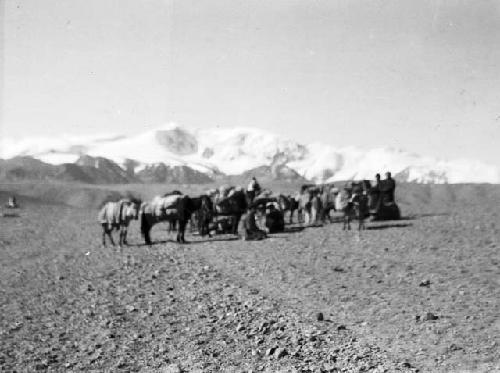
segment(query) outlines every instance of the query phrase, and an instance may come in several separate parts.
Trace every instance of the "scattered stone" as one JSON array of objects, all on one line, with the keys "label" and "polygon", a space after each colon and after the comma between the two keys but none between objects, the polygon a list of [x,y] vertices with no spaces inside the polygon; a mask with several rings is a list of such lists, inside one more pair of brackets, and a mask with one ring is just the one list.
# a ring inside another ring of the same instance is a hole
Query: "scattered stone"
[{"label": "scattered stone", "polygon": [[401,366],[405,368],[413,368],[412,364],[406,361],[402,363]]},{"label": "scattered stone", "polygon": [[125,307],[127,312],[132,312],[136,311],[136,307],[132,305],[128,305]]},{"label": "scattered stone", "polygon": [[276,347],[272,347],[268,349],[267,349],[265,353],[265,356],[270,356],[274,354],[276,350]]},{"label": "scattered stone", "polygon": [[239,323],[236,328],[237,333],[238,332],[242,331],[246,329],[244,325],[240,323]]},{"label": "scattered stone", "polygon": [[427,279],[427,280],[422,281],[419,285],[419,287],[429,287],[431,283],[430,280]]},{"label": "scattered stone", "polygon": [[416,315],[415,318],[416,322],[420,321],[420,317],[421,319],[420,315]]},{"label": "scattered stone", "polygon": [[344,325],[339,325],[337,328],[338,331],[345,330],[347,330],[346,326]]},{"label": "scattered stone", "polygon": [[288,353],[286,349],[282,348],[278,348],[274,353],[275,358],[279,359],[287,355]]},{"label": "scattered stone", "polygon": [[323,313],[320,312],[316,314],[316,320],[318,321],[322,321],[324,320],[324,316]]},{"label": "scattered stone", "polygon": [[425,321],[433,321],[438,319],[440,318],[436,315],[430,312],[428,312],[425,316]]}]

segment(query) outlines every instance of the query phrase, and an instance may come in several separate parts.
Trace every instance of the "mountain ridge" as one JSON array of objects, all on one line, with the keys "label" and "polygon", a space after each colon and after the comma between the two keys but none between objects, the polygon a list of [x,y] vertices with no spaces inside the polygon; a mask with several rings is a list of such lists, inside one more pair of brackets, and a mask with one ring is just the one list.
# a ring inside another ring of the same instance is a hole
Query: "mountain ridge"
[{"label": "mountain ridge", "polygon": [[[167,179],[166,173],[176,172],[190,182],[206,182],[225,175],[240,175],[268,167],[272,178],[304,179],[319,183],[355,179],[372,179],[375,174],[390,171],[402,181],[424,183],[500,183],[500,171],[496,167],[472,160],[441,160],[391,148],[377,148],[365,150],[354,147],[337,147],[320,143],[302,144],[263,130],[249,127],[194,129],[188,129],[175,124],[170,124],[132,136],[108,136],[79,139],[75,138],[37,139],[27,139],[22,142],[5,142],[0,155],[4,158],[26,155],[53,165],[77,163],[84,156],[111,160],[124,171],[124,177],[135,177],[156,180]],[[122,174],[115,168],[114,173]]]}]

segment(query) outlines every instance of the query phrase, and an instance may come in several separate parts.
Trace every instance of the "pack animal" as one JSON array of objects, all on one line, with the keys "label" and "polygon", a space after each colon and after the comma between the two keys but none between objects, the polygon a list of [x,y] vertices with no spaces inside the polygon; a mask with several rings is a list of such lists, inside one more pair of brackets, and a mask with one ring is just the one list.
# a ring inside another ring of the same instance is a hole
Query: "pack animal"
[{"label": "pack animal", "polygon": [[102,238],[102,244],[106,247],[106,235],[114,247],[115,245],[112,235],[113,230],[119,230],[119,246],[127,245],[127,239],[128,227],[132,219],[133,220],[137,220],[140,203],[138,200],[131,200],[123,199],[117,202],[108,202],[99,210],[98,219],[103,229]]},{"label": "pack animal", "polygon": [[289,195],[287,196],[280,194],[278,198],[278,202],[280,210],[285,214],[288,210],[289,214],[289,223],[292,224],[293,222],[293,216],[295,211],[298,211],[299,206],[299,202],[293,197]]},{"label": "pack animal", "polygon": [[368,198],[365,194],[361,193],[354,193],[350,199],[342,210],[343,214],[343,230],[351,230],[351,221],[355,219],[358,220],[358,230],[365,230],[365,225],[364,221],[369,215],[368,202]]},{"label": "pack animal", "polygon": [[[154,225],[161,222],[170,222],[175,221],[178,223],[178,227],[176,240],[180,243],[185,243],[185,230],[188,222],[190,221],[192,214],[200,210],[209,217],[212,216],[212,205],[209,197],[205,195],[194,198],[188,196],[177,195],[165,197],[157,197],[150,203],[144,203],[141,207],[140,211],[141,221],[141,232],[145,240],[145,244],[152,245],[150,232]],[[207,221],[207,217],[201,217],[203,222]],[[168,201],[165,201],[165,198],[172,198]],[[208,232],[207,228],[201,232]]]},{"label": "pack animal", "polygon": [[238,233],[238,226],[240,221],[243,214],[245,214],[248,208],[248,202],[246,194],[242,190],[238,190],[233,193],[227,197],[221,199],[216,203],[215,207],[214,216],[227,216],[232,218],[232,226],[231,233],[237,235]]}]

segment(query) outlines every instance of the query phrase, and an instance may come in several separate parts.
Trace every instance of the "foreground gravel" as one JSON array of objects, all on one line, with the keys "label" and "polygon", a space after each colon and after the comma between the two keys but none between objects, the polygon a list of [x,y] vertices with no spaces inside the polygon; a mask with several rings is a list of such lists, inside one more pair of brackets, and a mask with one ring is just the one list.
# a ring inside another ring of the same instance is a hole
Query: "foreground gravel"
[{"label": "foreground gravel", "polygon": [[[371,228],[360,235],[356,232],[342,232],[337,224],[303,230],[299,227],[261,242],[247,242],[223,236],[205,242],[194,236],[190,244],[180,246],[170,241],[160,226],[153,230],[154,239],[162,241],[150,247],[137,245],[120,250],[99,247],[100,235],[94,211],[37,204],[21,211],[21,217],[1,217],[0,368],[4,371],[79,371],[246,372],[250,371],[332,372],[492,371],[499,366],[498,337],[500,333],[498,227],[493,215],[473,211],[448,215],[423,216],[395,224],[371,223]],[[131,232],[130,242],[139,244],[140,238],[136,223]]]}]

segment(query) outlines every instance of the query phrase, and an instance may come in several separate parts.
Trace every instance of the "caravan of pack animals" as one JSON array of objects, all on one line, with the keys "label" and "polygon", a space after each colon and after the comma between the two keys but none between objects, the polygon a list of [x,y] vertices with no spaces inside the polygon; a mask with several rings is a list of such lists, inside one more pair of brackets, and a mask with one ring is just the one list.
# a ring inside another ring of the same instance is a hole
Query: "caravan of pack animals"
[{"label": "caravan of pack animals", "polygon": [[245,240],[257,240],[264,239],[267,233],[277,233],[285,231],[285,218],[291,224],[296,221],[305,225],[315,225],[340,219],[343,230],[351,230],[351,221],[358,220],[358,230],[365,229],[365,219],[378,220],[396,220],[401,217],[394,195],[396,183],[388,171],[385,180],[380,180],[380,174],[376,175],[373,184],[368,180],[346,182],[340,189],[333,184],[318,185],[314,184],[303,185],[295,195],[284,195],[261,187],[256,178],[252,178],[247,188],[236,186],[222,186],[218,188],[207,190],[205,194],[196,197],[188,196],[177,190],[155,197],[151,202],[143,202],[136,198],[124,198],[118,201],[105,202],[97,217],[103,228],[102,242],[105,246],[107,236],[111,244],[115,245],[112,234],[113,230],[119,231],[119,246],[126,245],[128,227],[132,220],[140,220],[140,228],[146,244],[152,244],[151,231],[156,224],[164,222],[168,223],[169,231],[177,230],[176,242],[185,243],[185,232],[188,225],[192,232],[195,228],[202,237],[214,233],[238,235],[240,222],[243,217],[243,234]]}]

